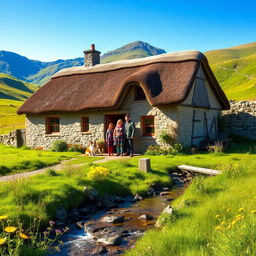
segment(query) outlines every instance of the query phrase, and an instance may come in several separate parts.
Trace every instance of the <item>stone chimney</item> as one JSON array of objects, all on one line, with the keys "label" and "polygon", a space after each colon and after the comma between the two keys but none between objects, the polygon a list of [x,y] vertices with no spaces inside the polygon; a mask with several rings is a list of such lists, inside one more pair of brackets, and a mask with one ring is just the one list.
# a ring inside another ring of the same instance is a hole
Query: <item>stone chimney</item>
[{"label": "stone chimney", "polygon": [[84,53],[84,66],[87,67],[91,67],[97,64],[100,64],[100,56],[101,52],[96,50],[95,49],[95,45],[93,44],[91,44],[91,49],[89,50],[85,50]]}]

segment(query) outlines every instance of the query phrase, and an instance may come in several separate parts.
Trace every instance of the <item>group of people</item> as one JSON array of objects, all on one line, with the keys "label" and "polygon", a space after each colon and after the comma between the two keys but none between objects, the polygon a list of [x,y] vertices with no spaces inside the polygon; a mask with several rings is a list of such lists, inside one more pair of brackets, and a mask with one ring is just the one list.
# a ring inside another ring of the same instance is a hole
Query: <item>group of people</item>
[{"label": "group of people", "polygon": [[116,150],[117,156],[124,156],[122,155],[128,156],[128,155],[132,157],[134,153],[134,146],[133,141],[135,133],[135,125],[133,121],[131,121],[130,117],[127,113],[125,117],[125,122],[124,124],[122,119],[118,119],[116,126],[112,123],[110,123],[106,132],[106,140],[107,148],[109,156],[113,156],[114,147],[116,147]]}]

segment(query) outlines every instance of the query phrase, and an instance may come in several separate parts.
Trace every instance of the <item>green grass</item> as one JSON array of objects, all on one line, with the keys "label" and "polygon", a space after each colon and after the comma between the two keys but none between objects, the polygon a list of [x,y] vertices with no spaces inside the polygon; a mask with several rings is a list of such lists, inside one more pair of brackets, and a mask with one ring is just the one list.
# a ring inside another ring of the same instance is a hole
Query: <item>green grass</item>
[{"label": "green grass", "polygon": [[[159,217],[163,224],[163,228],[147,232],[144,237],[137,242],[134,249],[126,253],[127,256],[135,256],[139,255],[148,256],[168,255],[187,256],[209,255],[223,256],[255,255],[256,251],[255,239],[256,235],[256,214],[250,212],[256,209],[256,154],[235,154],[215,156],[211,154],[210,155],[185,157],[181,163],[185,163],[200,166],[196,162],[200,160],[200,165],[211,167],[218,167],[224,174],[210,178],[196,178],[186,192],[171,205],[175,208],[175,213],[171,218],[165,215]],[[229,230],[229,225],[239,213],[245,219],[235,222]],[[220,231],[216,230],[218,226],[222,227]],[[243,212],[239,212],[239,208],[243,208]],[[178,159],[174,156],[174,162]]]},{"label": "green grass", "polygon": [[84,186],[94,187],[102,195],[106,193],[120,195],[137,194],[135,193],[145,194],[151,184],[161,184],[167,186],[170,182],[168,173],[167,175],[169,163],[161,164],[153,163],[153,168],[157,169],[151,173],[142,173],[137,170],[137,163],[138,159],[133,159],[130,161],[114,161],[106,163],[103,166],[109,169],[110,174],[107,180],[98,183],[87,178],[87,174],[92,164],[89,164],[79,168],[69,167],[57,173],[57,176],[47,175],[47,174],[35,176],[29,179],[9,182],[1,185],[0,190],[0,195],[1,199],[0,203],[1,215],[7,214],[12,219],[21,218],[23,223],[28,224],[30,219],[37,215],[41,218],[43,223],[47,223],[49,219],[53,218],[56,207],[60,206],[68,209],[72,207],[76,207],[87,198],[83,190]]},{"label": "green grass", "polygon": [[30,171],[41,168],[56,164],[58,164],[61,160],[68,159],[73,157],[77,157],[80,153],[72,152],[54,152],[28,149],[24,148],[16,148],[9,146],[7,146],[0,144],[0,176],[8,174],[18,173],[26,171]]},{"label": "green grass", "polygon": [[[256,201],[256,157],[255,150],[247,143],[240,149],[249,153],[231,153],[238,151],[237,147],[230,148],[230,153],[211,153],[192,155],[147,156],[151,159],[152,173],[143,173],[138,170],[138,157],[123,160],[106,162],[98,165],[91,163],[91,158],[82,157],[72,163],[88,163],[79,168],[69,166],[53,175],[49,172],[22,180],[16,180],[6,183],[2,183],[0,187],[0,215],[8,215],[10,219],[16,220],[20,218],[25,225],[29,225],[30,221],[34,216],[38,216],[45,225],[54,215],[56,208],[61,206],[67,209],[79,206],[82,202],[86,202],[87,197],[83,190],[85,186],[95,188],[101,196],[107,193],[121,196],[138,193],[144,196],[151,184],[169,185],[170,181],[168,173],[176,169],[176,165],[185,164],[211,168],[222,170],[224,174],[210,178],[196,178],[184,194],[173,203],[175,210],[174,216],[170,219],[165,216],[159,218],[165,221],[162,229],[149,231],[136,243],[135,248],[126,254],[130,256],[139,255],[183,255],[225,255],[229,256],[248,255],[254,255],[250,251],[255,241],[255,217],[249,212],[255,209]],[[87,174],[92,166],[102,166],[107,168],[110,174],[105,180],[98,182],[88,178]],[[237,222],[231,230],[226,229],[237,214],[245,215],[244,219]],[[224,220],[221,231],[214,230]],[[243,213],[238,212],[238,208],[245,208]],[[217,214],[221,216],[219,219],[215,218]]]}]

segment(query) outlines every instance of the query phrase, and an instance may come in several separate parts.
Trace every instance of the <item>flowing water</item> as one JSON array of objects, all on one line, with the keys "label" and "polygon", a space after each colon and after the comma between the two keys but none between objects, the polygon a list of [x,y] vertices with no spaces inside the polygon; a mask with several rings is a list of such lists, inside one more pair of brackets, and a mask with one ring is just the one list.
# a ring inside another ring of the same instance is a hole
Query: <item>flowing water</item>
[{"label": "flowing water", "polygon": [[[120,204],[118,208],[114,208],[108,211],[103,211],[89,217],[89,220],[83,222],[87,225],[90,224],[95,224],[99,227],[104,226],[104,227],[117,229],[119,234],[122,233],[123,235],[122,243],[118,246],[107,246],[107,252],[99,254],[94,254],[92,253],[100,244],[89,234],[84,231],[84,229],[80,229],[74,224],[70,226],[70,232],[66,233],[62,238],[64,244],[60,247],[62,251],[49,255],[60,256],[67,256],[106,255],[117,255],[122,253],[132,247],[138,238],[143,235],[143,232],[148,229],[153,228],[157,218],[168,204],[169,205],[172,200],[178,197],[183,193],[187,186],[183,185],[184,186],[175,186],[165,195],[148,198],[134,203],[128,203]],[[117,224],[110,224],[102,223],[99,219],[105,216],[116,216],[114,215],[121,216],[120,215],[124,216],[124,222]],[[146,221],[137,218],[143,214],[148,214],[154,217],[154,219]]]}]

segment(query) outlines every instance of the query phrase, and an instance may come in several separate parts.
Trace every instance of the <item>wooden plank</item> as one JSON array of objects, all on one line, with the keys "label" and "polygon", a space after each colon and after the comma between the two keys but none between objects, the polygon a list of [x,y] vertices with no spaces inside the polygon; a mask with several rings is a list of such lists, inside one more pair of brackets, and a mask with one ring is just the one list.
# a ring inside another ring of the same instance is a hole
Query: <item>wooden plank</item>
[{"label": "wooden plank", "polygon": [[185,165],[179,165],[178,168],[185,171],[195,172],[200,173],[207,174],[213,176],[211,175],[216,175],[221,174],[221,171],[217,170],[210,169],[198,167]]}]

